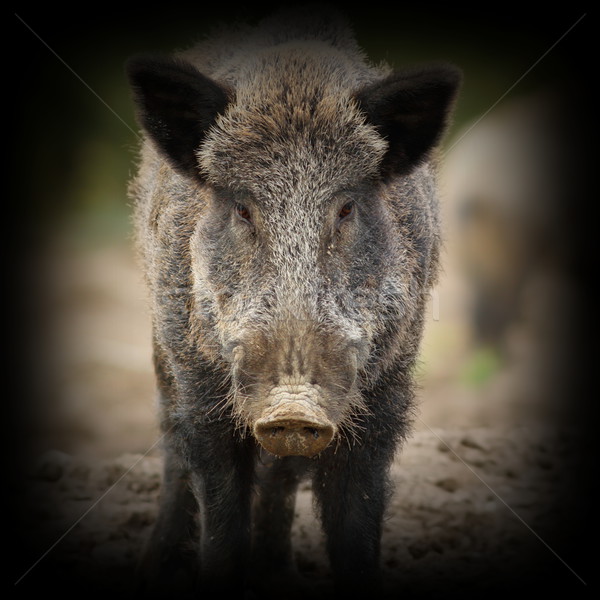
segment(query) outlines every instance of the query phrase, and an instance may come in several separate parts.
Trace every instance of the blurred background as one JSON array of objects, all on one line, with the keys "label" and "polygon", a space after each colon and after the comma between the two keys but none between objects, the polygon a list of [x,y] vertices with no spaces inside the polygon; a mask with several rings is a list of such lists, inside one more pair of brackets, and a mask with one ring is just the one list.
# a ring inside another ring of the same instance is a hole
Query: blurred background
[{"label": "blurred background", "polygon": [[[360,42],[373,62],[384,60],[397,67],[442,60],[457,64],[465,74],[453,124],[445,141],[440,179],[445,241],[442,276],[431,296],[419,373],[421,410],[415,428],[499,428],[544,423],[553,429],[574,428],[580,441],[582,473],[587,465],[588,418],[591,414],[591,376],[595,343],[586,282],[592,280],[594,256],[586,179],[590,168],[587,120],[586,72],[591,19],[573,3],[551,13],[522,15],[504,4],[494,11],[402,10],[379,4],[346,9]],[[144,285],[133,253],[127,184],[134,170],[139,139],[122,66],[128,56],[141,52],[168,52],[191,45],[219,22],[238,19],[255,22],[274,5],[265,3],[249,7],[144,9],[143,14],[111,12],[100,7],[66,11],[21,7],[9,16],[16,53],[14,78],[6,85],[16,99],[16,118],[9,118],[15,146],[8,154],[13,215],[5,217],[6,269],[11,285],[5,288],[10,305],[6,329],[14,337],[6,363],[14,425],[8,438],[11,455],[18,449],[17,469],[50,449],[91,458],[117,456],[125,452],[146,452],[157,438],[149,323]]]}]

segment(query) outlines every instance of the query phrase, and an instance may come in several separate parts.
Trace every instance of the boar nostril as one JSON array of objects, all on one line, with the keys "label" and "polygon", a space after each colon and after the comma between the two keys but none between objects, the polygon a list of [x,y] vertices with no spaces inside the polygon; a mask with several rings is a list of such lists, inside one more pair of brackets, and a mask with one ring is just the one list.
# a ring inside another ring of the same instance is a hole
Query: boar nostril
[{"label": "boar nostril", "polygon": [[320,436],[319,431],[315,428],[309,427],[305,427],[304,429],[306,433],[313,436],[315,438],[313,439],[318,439]]}]

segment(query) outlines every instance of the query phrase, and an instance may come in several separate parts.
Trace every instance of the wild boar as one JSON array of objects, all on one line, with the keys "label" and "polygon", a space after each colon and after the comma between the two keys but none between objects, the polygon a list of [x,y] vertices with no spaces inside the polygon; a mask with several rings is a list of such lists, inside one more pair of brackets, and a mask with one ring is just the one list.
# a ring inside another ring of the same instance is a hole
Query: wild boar
[{"label": "wild boar", "polygon": [[151,585],[168,587],[187,555],[196,512],[198,516],[197,551],[192,554],[201,588],[224,592],[268,585],[268,579],[292,571],[291,529],[296,489],[301,478],[310,476],[337,589],[374,593],[381,582],[379,561],[382,520],[389,491],[388,470],[398,445],[408,433],[413,397],[413,372],[423,326],[425,301],[437,275],[440,238],[432,152],[445,128],[460,78],[457,68],[447,65],[401,71],[368,63],[344,18],[327,11],[301,11],[270,16],[254,27],[239,26],[220,31],[194,47],[170,57],[142,56],[129,59],[127,71],[144,137],[139,170],[131,186],[139,244],[151,298],[155,365],[166,459],[160,514],[141,567]]}]

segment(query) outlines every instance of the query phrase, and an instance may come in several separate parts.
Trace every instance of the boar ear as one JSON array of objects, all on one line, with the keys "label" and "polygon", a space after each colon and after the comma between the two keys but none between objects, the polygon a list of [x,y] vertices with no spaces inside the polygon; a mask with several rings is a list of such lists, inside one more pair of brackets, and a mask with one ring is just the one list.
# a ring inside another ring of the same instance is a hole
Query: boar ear
[{"label": "boar ear", "polygon": [[126,63],[126,72],[132,88],[137,111],[138,121],[158,148],[179,173],[197,178],[201,177],[196,157],[196,153],[207,131],[219,113],[223,113],[229,100],[226,89],[202,74],[192,65],[182,60],[164,57],[133,57]]},{"label": "boar ear", "polygon": [[382,176],[405,174],[427,157],[428,153],[442,137],[461,78],[460,71],[451,65],[441,65],[418,71],[398,72],[359,91],[355,97],[362,111],[366,114],[368,122],[375,126],[389,144],[381,166]]}]

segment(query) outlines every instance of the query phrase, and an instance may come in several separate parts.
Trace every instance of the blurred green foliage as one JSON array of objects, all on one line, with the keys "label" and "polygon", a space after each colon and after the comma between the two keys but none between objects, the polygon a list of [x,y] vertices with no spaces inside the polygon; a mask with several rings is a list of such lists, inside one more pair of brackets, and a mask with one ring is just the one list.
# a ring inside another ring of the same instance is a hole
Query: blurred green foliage
[{"label": "blurred green foliage", "polygon": [[494,377],[498,373],[499,373],[504,365],[498,351],[492,347],[485,347],[474,350],[468,357],[468,359],[463,366],[462,371],[459,377],[460,381],[470,387],[480,387],[484,385]]}]

